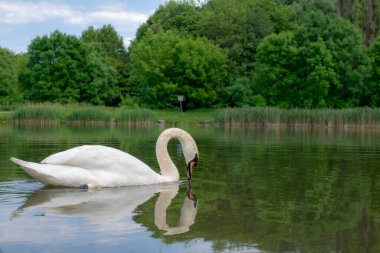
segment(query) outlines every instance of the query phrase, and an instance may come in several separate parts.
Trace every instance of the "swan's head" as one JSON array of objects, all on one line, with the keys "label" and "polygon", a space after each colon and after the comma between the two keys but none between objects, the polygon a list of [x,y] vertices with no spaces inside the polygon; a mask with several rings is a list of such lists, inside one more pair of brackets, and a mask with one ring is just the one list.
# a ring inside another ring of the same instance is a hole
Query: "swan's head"
[{"label": "swan's head", "polygon": [[187,168],[187,179],[190,180],[191,180],[192,176],[193,170],[196,166],[198,161],[198,154],[195,154],[194,158],[189,162],[188,161]]},{"label": "swan's head", "polygon": [[197,165],[199,158],[199,152],[196,144],[194,140],[191,136],[191,135],[186,132],[182,130],[181,131],[178,139],[180,140],[187,167],[187,179],[191,181],[193,170]]}]

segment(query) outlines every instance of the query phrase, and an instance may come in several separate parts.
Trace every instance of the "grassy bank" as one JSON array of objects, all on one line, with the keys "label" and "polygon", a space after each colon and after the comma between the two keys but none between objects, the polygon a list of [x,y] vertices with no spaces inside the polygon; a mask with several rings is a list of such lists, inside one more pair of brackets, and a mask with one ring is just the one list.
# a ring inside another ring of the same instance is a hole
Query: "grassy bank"
[{"label": "grassy bank", "polygon": [[263,108],[255,107],[234,108],[187,111],[182,113],[178,111],[155,111],[147,109],[134,109],[102,107],[103,106],[73,105],[41,104],[39,105],[31,105],[20,107],[9,113],[0,113],[0,120],[16,123],[45,124],[58,124],[62,123],[75,124],[81,124],[104,125],[108,124],[129,125],[133,124],[146,125],[150,125],[158,123],[170,125],[214,125],[228,127],[252,126],[257,127],[318,127],[329,128],[362,127],[367,128],[376,127],[380,127],[380,109],[374,108],[327,109],[283,109],[267,107]]},{"label": "grassy bank", "polygon": [[7,121],[11,113],[9,112],[4,112],[0,111],[0,122],[4,122]]},{"label": "grassy bank", "polygon": [[213,120],[213,111],[209,110],[205,110],[191,111],[182,113],[178,111],[155,111],[148,109],[141,109],[115,108],[100,106],[93,106],[77,104],[71,105],[47,104],[39,104],[20,107],[9,113],[4,113],[2,119],[0,114],[0,119],[13,123],[39,124],[59,124],[63,123],[72,124],[99,125],[113,124],[124,125],[129,125],[133,124],[142,125],[148,125],[158,123],[171,125],[184,124],[204,124]]}]

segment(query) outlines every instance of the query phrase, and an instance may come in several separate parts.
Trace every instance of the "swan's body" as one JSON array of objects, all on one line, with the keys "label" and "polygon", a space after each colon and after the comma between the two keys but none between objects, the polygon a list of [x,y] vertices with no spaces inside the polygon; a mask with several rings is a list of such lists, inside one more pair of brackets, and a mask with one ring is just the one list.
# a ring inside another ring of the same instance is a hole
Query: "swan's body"
[{"label": "swan's body", "polygon": [[171,128],[162,132],[157,141],[156,146],[156,155],[161,170],[161,174],[156,173],[147,165],[138,159],[129,154],[111,147],[96,145],[87,145],[77,147],[61,152],[49,156],[39,163],[29,162],[12,157],[11,160],[18,165],[34,178],[47,185],[78,187],[84,185],[91,187],[104,187],[151,184],[170,182],[174,182],[179,180],[179,174],[176,167],[170,158],[167,149],[167,145],[170,139],[175,138],[181,142],[183,152],[188,169],[188,178],[191,179],[192,168],[195,166],[199,156],[198,150],[194,140],[187,132],[177,128]]}]

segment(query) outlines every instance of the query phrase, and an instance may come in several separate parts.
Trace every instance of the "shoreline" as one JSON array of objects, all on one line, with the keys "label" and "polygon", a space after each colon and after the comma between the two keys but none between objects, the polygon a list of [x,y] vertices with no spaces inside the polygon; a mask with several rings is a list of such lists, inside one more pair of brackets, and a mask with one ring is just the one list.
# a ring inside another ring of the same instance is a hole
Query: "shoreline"
[{"label": "shoreline", "polygon": [[258,128],[281,129],[285,128],[294,129],[298,128],[335,129],[356,129],[360,130],[369,129],[380,129],[380,108],[374,108],[321,109],[282,109],[271,107],[251,107],[235,108],[213,109],[201,109],[182,112],[174,110],[170,111],[153,110],[137,108],[133,109],[119,107],[115,108],[99,106],[76,105],[43,104],[41,105],[29,105],[16,108],[14,111],[0,112],[0,122],[8,124],[39,125],[56,125],[67,124],[71,125],[116,126],[129,126],[133,125],[142,126],[165,125],[175,126],[176,125],[194,125],[230,128]]}]

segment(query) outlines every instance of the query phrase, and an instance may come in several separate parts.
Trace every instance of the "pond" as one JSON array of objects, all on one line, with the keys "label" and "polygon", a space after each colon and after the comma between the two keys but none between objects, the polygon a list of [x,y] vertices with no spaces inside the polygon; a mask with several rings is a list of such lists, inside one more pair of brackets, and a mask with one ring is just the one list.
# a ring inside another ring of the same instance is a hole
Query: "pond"
[{"label": "pond", "polygon": [[100,144],[115,147],[136,156],[158,171],[158,165],[155,158],[155,141],[162,130],[159,126],[145,127],[99,127],[57,126],[13,126],[2,124],[0,131],[0,252],[211,252],[380,252],[380,131],[253,129],[228,129],[208,127],[184,127],[196,140],[201,155],[190,185],[186,180],[186,170],[179,142],[171,141],[168,148],[172,158],[179,169],[182,181],[169,184],[82,190],[73,188],[47,187],[31,178],[9,161],[9,157],[14,156],[24,160],[39,161],[50,154],[83,144]]}]

